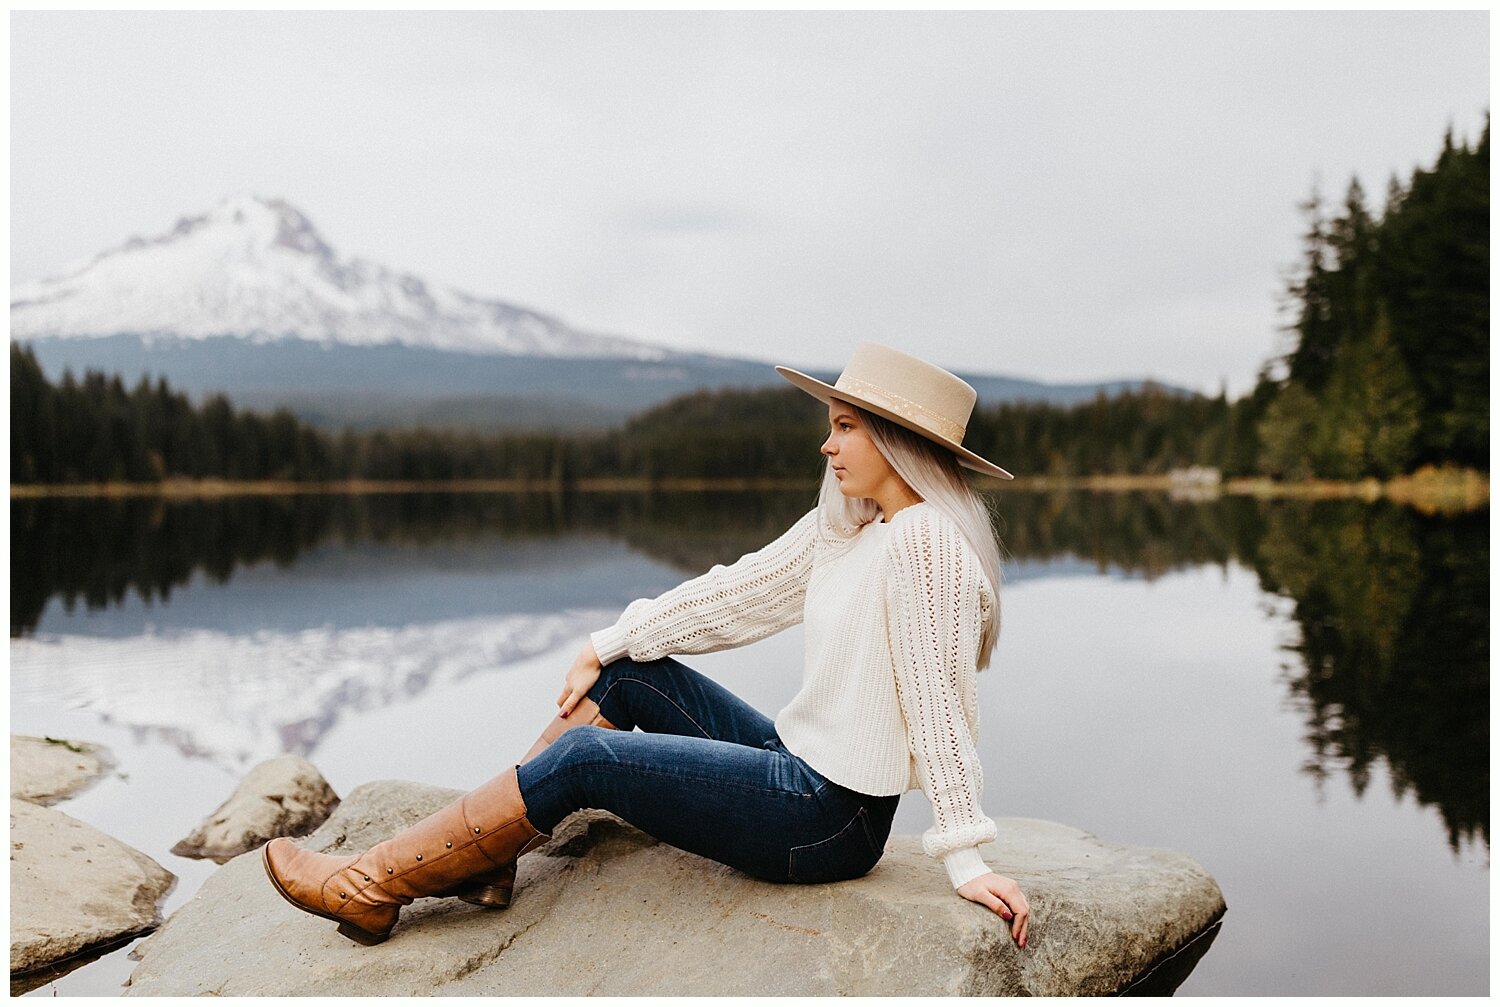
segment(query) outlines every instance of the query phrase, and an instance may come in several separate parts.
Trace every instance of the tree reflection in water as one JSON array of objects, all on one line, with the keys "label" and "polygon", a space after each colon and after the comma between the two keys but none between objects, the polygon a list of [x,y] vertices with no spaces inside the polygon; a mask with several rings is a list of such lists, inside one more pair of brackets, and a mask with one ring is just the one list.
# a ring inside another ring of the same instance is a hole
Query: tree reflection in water
[{"label": "tree reflection in water", "polygon": [[[1201,503],[1175,501],[1156,493],[1003,493],[996,502],[1007,560],[1078,559],[1148,579],[1176,569],[1237,562],[1255,569],[1264,590],[1289,598],[1298,632],[1285,678],[1307,717],[1308,771],[1323,779],[1343,773],[1362,794],[1378,759],[1385,758],[1396,790],[1441,810],[1452,846],[1488,838],[1488,512],[1430,517],[1386,503],[1274,501],[1232,497]],[[132,590],[147,604],[164,603],[199,570],[214,583],[228,582],[238,565],[268,562],[289,566],[311,547],[378,542],[428,544],[500,537],[540,538],[592,534],[616,537],[690,576],[764,544],[795,521],[816,499],[812,488],[804,492],[704,493],[445,494],[259,497],[185,501],[57,499],[12,501],[11,634],[20,637],[33,631],[51,599],[95,609],[121,604]]]},{"label": "tree reflection in water", "polygon": [[1308,723],[1308,771],[1323,779],[1342,769],[1358,794],[1367,787],[1375,761],[1384,756],[1397,795],[1413,794],[1419,802],[1440,808],[1455,851],[1464,841],[1488,840],[1488,515],[1482,512],[1450,518],[1428,517],[1383,503],[1323,501],[1312,503],[1283,502],[1271,508],[1255,564],[1264,588],[1292,598],[1300,638],[1288,648],[1300,658],[1288,668],[1288,684],[1304,707]]}]

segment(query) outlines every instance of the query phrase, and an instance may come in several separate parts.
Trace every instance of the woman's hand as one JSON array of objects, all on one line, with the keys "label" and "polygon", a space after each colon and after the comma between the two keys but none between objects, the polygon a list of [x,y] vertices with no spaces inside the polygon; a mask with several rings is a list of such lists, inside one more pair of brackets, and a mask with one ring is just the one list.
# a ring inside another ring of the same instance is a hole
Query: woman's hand
[{"label": "woman's hand", "polygon": [[968,881],[957,889],[958,895],[985,906],[1010,922],[1012,937],[1020,948],[1025,948],[1028,936],[1030,913],[1029,905],[1017,882],[1011,879],[991,872]]},{"label": "woman's hand", "polygon": [[569,715],[578,701],[586,696],[601,674],[602,666],[591,640],[587,640],[565,677],[565,685],[557,701],[560,708],[560,716],[565,717]]}]

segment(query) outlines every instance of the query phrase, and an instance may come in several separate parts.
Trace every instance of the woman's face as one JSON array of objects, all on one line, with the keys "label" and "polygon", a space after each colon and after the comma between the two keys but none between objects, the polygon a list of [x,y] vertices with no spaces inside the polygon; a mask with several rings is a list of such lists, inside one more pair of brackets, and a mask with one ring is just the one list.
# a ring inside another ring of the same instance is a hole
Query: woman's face
[{"label": "woman's face", "polygon": [[837,399],[831,399],[828,408],[830,432],[819,451],[831,459],[844,497],[885,499],[892,479],[905,485],[870,438],[866,426],[857,416],[852,405]]}]

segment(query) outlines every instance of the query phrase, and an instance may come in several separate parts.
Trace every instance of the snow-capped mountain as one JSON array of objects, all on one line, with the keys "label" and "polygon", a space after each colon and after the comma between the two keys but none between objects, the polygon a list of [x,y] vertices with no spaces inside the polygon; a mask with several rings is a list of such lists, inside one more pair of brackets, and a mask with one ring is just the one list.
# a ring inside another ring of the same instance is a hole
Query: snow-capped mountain
[{"label": "snow-capped mountain", "polygon": [[347,346],[402,346],[443,351],[552,358],[607,358],[662,362],[678,355],[672,351],[633,340],[582,333],[547,315],[446,288],[359,258],[342,259],[300,211],[283,200],[241,194],[227,198],[205,215],[181,218],[171,230],[150,238],[133,237],[58,277],[13,287],[11,306],[12,339],[97,338],[129,333],[147,341],[235,336],[261,342],[295,339]]},{"label": "snow-capped mountain", "polygon": [[[332,429],[424,426],[481,430],[579,430],[611,427],[658,403],[699,389],[787,387],[768,361],[715,353],[673,350],[639,341],[580,332],[551,316],[444,287],[358,258],[341,258],[304,215],[283,200],[240,194],[154,238],[133,238],[53,278],[12,288],[11,340],[28,345],[49,378],[95,370],[133,382],[142,376],[160,377],[192,397],[223,392],[237,407],[263,410],[286,407],[309,422]],[[963,373],[984,403],[1024,400],[1075,402],[1140,383],[1052,385],[1006,377]],[[784,360],[829,381],[837,375]]]}]

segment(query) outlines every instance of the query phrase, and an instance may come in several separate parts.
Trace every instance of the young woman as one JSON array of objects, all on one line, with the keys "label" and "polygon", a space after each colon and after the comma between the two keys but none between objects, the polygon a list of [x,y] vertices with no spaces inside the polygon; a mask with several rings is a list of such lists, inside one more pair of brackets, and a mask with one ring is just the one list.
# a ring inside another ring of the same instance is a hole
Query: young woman
[{"label": "young woman", "polygon": [[[997,835],[980,806],[976,672],[988,665],[999,629],[999,552],[986,509],[966,480],[960,466],[1005,478],[1011,474],[961,446],[976,394],[970,386],[942,368],[876,343],[863,343],[833,386],[787,367],[776,371],[828,405],[827,462],[818,504],[771,544],[654,598],[632,601],[614,625],[593,633],[567,673],[556,716],[519,765],[360,856],[329,857],[276,838],[263,849],[264,867],[279,893],[299,909],[338,922],[340,934],[367,945],[387,939],[401,907],[418,897],[451,896],[502,908],[512,899],[516,860],[578,808],[604,808],[660,840],[773,882],[826,883],[863,876],[880,860],[900,794],[920,787],[932,802],[935,823],[923,836],[924,850],[942,863],[957,894],[1001,915],[1020,948],[1028,943],[1029,905],[1017,882],[989,871],[977,848]],[[803,687],[774,721],[671,656],[714,652],[754,642],[800,621],[806,626]]]}]

